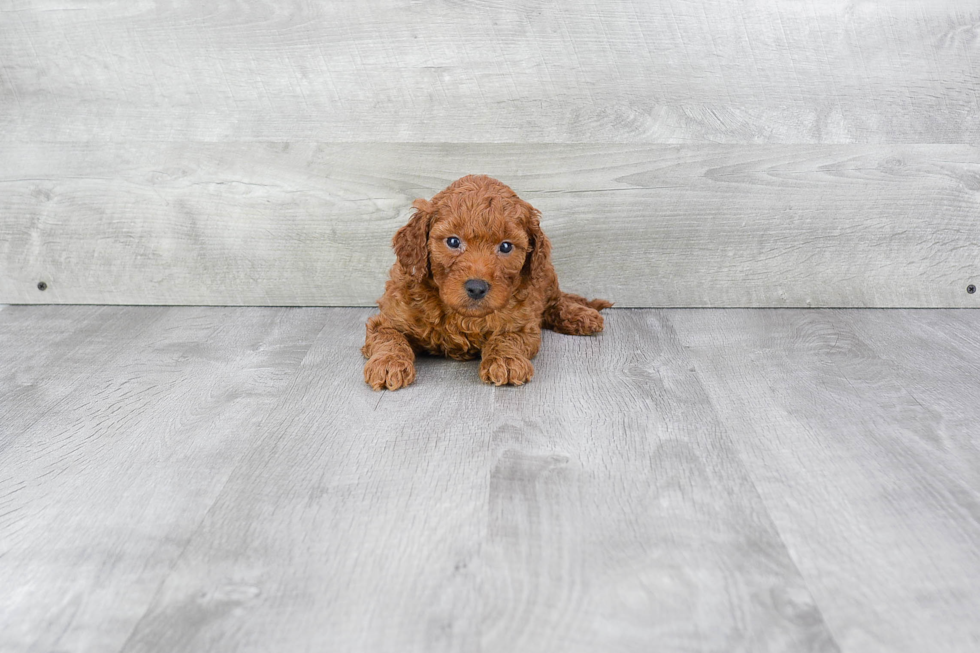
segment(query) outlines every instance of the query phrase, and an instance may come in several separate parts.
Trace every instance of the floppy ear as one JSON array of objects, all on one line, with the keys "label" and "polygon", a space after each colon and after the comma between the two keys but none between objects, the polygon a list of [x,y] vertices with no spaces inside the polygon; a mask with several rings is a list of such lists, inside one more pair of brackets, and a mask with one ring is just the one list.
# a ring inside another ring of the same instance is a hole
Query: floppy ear
[{"label": "floppy ear", "polygon": [[532,284],[542,277],[549,266],[551,251],[551,243],[540,228],[540,212],[525,201],[520,200],[524,221],[525,228],[529,237],[529,245],[530,251],[526,259],[522,273],[529,277]]},{"label": "floppy ear", "polygon": [[428,200],[418,199],[412,204],[416,211],[407,224],[399,229],[393,239],[392,244],[399,263],[406,272],[419,282],[429,274],[428,244],[427,246],[429,229],[434,209],[433,205]]}]

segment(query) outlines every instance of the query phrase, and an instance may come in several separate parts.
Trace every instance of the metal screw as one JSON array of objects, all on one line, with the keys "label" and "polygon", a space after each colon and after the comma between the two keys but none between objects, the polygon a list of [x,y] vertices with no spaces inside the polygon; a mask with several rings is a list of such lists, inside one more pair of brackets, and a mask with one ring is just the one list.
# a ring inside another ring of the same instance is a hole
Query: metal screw
[{"label": "metal screw", "polygon": [[967,286],[967,292],[970,294],[974,294],[976,291],[976,286],[973,284],[971,284]]},{"label": "metal screw", "polygon": [[46,282],[42,281],[38,282],[37,287],[39,291],[45,291],[48,287]]}]

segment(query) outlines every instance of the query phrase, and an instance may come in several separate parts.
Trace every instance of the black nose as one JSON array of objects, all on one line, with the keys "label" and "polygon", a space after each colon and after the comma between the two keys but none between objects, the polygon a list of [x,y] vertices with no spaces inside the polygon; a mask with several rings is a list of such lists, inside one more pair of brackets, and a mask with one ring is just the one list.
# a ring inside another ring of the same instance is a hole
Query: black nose
[{"label": "black nose", "polygon": [[488,283],[482,280],[476,279],[470,279],[465,282],[464,287],[468,296],[474,300],[481,300],[487,293],[490,287]]}]

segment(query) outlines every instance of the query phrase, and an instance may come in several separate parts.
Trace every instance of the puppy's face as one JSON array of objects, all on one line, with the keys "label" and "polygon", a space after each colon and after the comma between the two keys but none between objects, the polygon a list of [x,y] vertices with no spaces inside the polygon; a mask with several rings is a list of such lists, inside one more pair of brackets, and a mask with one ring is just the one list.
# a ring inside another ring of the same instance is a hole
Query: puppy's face
[{"label": "puppy's face", "polygon": [[441,300],[451,310],[467,316],[483,316],[503,308],[521,281],[521,275],[530,246],[530,239],[524,224],[524,207],[520,203],[496,197],[477,197],[470,201],[437,203],[429,233],[428,244],[431,275],[438,288]]},{"label": "puppy's face", "polygon": [[421,199],[414,203],[416,212],[411,219],[394,237],[393,245],[401,267],[408,277],[420,282],[429,277],[438,288],[440,299],[447,309],[467,316],[480,317],[502,309],[525,277],[530,281],[535,278],[535,270],[545,270],[551,245],[540,229],[538,211],[518,197],[509,187],[494,179],[480,175],[470,175],[456,181],[430,201]]}]

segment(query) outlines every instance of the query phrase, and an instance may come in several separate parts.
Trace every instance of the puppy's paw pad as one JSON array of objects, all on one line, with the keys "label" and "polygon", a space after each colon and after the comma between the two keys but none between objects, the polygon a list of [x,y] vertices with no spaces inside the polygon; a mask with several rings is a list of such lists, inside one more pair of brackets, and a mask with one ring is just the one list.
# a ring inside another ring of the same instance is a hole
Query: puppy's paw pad
[{"label": "puppy's paw pad", "polygon": [[482,360],[480,367],[480,377],[484,382],[498,386],[505,385],[513,385],[518,386],[530,381],[534,373],[533,364],[527,358],[513,357],[504,357],[492,356]]},{"label": "puppy's paw pad", "polygon": [[390,356],[374,356],[365,364],[364,371],[365,382],[375,390],[396,390],[409,385],[415,381],[416,373],[413,362],[405,358]]}]

